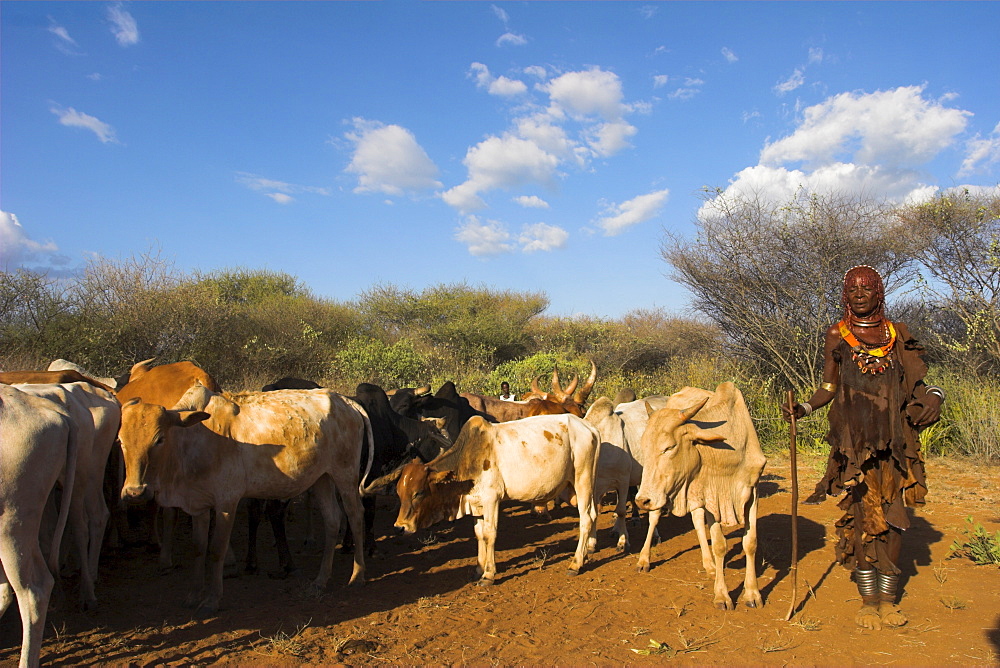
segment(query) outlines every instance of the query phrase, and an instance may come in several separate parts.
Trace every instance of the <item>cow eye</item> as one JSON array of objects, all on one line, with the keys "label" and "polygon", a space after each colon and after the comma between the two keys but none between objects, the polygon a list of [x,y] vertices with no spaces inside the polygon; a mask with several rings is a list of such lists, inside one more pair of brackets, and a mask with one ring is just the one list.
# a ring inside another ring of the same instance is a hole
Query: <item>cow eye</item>
[{"label": "cow eye", "polygon": [[665,454],[672,450],[676,448],[676,442],[665,446],[661,454]]}]

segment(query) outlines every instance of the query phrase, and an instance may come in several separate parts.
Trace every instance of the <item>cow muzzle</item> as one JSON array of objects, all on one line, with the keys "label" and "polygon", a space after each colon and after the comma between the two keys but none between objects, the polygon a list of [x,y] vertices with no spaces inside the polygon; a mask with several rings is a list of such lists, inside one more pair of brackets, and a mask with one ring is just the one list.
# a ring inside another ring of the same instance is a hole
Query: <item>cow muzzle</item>
[{"label": "cow muzzle", "polygon": [[131,504],[135,504],[147,502],[153,500],[154,495],[152,489],[147,485],[144,484],[135,486],[126,486],[122,489],[121,496],[122,501]]}]

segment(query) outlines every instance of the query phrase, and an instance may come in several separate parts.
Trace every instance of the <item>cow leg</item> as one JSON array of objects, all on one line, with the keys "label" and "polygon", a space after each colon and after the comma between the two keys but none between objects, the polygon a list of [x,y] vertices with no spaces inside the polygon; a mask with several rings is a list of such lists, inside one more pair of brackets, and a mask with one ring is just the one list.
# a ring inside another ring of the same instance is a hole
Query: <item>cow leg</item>
[{"label": "cow leg", "polygon": [[229,547],[235,514],[236,504],[230,510],[216,509],[215,514],[215,528],[208,551],[208,560],[210,580],[207,585],[207,595],[199,602],[196,613],[200,615],[213,615],[218,611],[223,591],[223,585],[226,557]]},{"label": "cow leg", "polygon": [[37,541],[39,525],[31,522],[17,527],[16,532],[22,536],[33,536],[26,541],[18,539],[14,534],[14,528],[9,526],[0,527],[0,563],[6,576],[0,589],[0,604],[5,609],[11,601],[10,588],[15,592],[19,606],[22,626],[22,643],[19,668],[39,665],[45,621],[54,581]]},{"label": "cow leg", "polygon": [[745,531],[742,543],[746,561],[746,569],[744,589],[741,599],[750,607],[760,607],[764,604],[758,587],[756,568],[757,530],[758,498],[755,489],[745,516]]},{"label": "cow leg", "polygon": [[702,559],[704,569],[710,577],[714,577],[715,573],[715,560],[709,546],[708,532],[706,526],[704,508],[696,508],[691,511],[692,520],[699,543]]},{"label": "cow leg", "polygon": [[284,579],[296,570],[292,560],[291,554],[287,539],[285,517],[290,500],[268,500],[264,505],[264,510],[271,526],[279,561],[279,571],[269,573],[269,576],[275,579]]},{"label": "cow leg", "polygon": [[628,553],[630,549],[630,544],[627,526],[627,502],[628,486],[627,485],[619,485],[617,489],[617,501],[615,510],[616,520],[613,531],[614,534],[618,536],[616,548],[619,553]]},{"label": "cow leg", "polygon": [[106,531],[111,515],[110,511],[104,499],[103,494],[96,486],[89,495],[90,502],[87,510],[89,534],[89,565],[93,583],[99,578],[99,570],[100,556]]},{"label": "cow leg", "polygon": [[205,589],[205,570],[208,547],[208,537],[211,519],[210,511],[206,511],[192,516],[192,535],[196,550],[196,554],[191,581],[191,589],[185,601],[185,607],[195,607],[204,599]]},{"label": "cow leg", "polygon": [[245,562],[244,573],[252,575],[258,573],[257,548],[257,534],[261,518],[263,514],[263,508],[264,502],[260,499],[248,498],[246,506],[247,514],[248,541],[246,558]]},{"label": "cow leg", "polygon": [[[173,569],[172,554],[172,547],[177,509],[165,507],[162,510],[162,528],[160,534],[160,549],[158,562],[161,574],[168,572]],[[155,522],[156,506],[154,505],[153,515],[154,519],[153,524],[155,534]]]},{"label": "cow leg", "polygon": [[706,511],[711,539],[711,547],[715,560],[714,605],[719,609],[733,610],[734,606],[725,583],[724,572],[724,562],[727,550],[727,541],[722,526],[712,514]]},{"label": "cow leg", "polygon": [[83,498],[75,498],[70,510],[69,523],[71,527],[79,565],[80,577],[79,585],[80,589],[80,609],[87,610],[95,608],[97,604],[94,588],[94,580],[90,569],[89,530]]},{"label": "cow leg", "polygon": [[363,585],[365,581],[365,546],[366,536],[364,512],[361,495],[355,478],[355,483],[345,485],[346,489],[338,489],[343,507],[347,515],[348,523],[355,537],[354,553],[354,562],[352,574],[348,585]]},{"label": "cow leg", "polygon": [[476,534],[479,545],[479,567],[482,572],[482,576],[476,584],[481,585],[490,585],[494,584],[496,577],[495,548],[499,511],[499,499],[491,499],[483,498],[482,502],[483,506],[483,517],[476,521]]},{"label": "cow leg", "polygon": [[319,573],[316,578],[309,586],[308,591],[312,596],[320,596],[329,580],[331,574],[334,554],[340,528],[341,513],[337,501],[333,482],[329,476],[324,474],[317,481],[311,489],[315,500],[319,506],[325,529],[325,540]]},{"label": "cow leg", "polygon": [[657,526],[661,517],[662,509],[648,511],[648,525],[647,534],[637,562],[637,570],[640,572],[649,572],[650,568],[650,556],[654,535],[657,534]]}]

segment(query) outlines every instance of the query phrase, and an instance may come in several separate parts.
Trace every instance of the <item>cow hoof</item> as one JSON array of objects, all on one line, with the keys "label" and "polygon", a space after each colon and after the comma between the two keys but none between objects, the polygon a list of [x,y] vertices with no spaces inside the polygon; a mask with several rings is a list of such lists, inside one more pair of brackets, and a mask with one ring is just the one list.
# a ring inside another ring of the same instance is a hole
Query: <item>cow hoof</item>
[{"label": "cow hoof", "polygon": [[568,569],[567,570],[567,575],[571,576],[575,576],[579,575],[579,570],[573,569],[574,568],[570,568]]},{"label": "cow hoof", "polygon": [[476,581],[475,584],[477,586],[491,586],[495,584],[495,580],[490,578],[485,578],[485,577]]},{"label": "cow hoof", "polygon": [[731,600],[725,599],[727,600],[719,600],[714,603],[716,609],[721,610],[734,610],[734,606]]},{"label": "cow hoof", "polygon": [[744,594],[744,602],[747,607],[752,608],[758,608],[763,607],[763,601],[758,591],[753,594]]},{"label": "cow hoof", "polygon": [[644,563],[640,562],[637,566],[637,571],[641,573],[647,573],[650,571],[650,567],[649,563]]},{"label": "cow hoof", "polygon": [[98,603],[96,599],[89,600],[82,600],[80,603],[80,607],[82,611],[87,611],[96,609],[98,607]]}]

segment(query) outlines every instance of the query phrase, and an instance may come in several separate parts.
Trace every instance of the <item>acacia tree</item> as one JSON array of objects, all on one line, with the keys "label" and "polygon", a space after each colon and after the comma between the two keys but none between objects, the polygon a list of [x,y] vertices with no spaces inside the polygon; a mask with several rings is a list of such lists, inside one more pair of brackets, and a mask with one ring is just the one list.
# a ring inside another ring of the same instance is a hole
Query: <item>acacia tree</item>
[{"label": "acacia tree", "polygon": [[903,233],[888,204],[871,198],[841,194],[811,194],[801,190],[788,202],[776,203],[756,193],[732,193],[716,190],[705,193],[705,203],[696,221],[697,234],[692,240],[668,232],[661,246],[661,256],[672,268],[671,278],[686,286],[694,296],[692,307],[708,317],[723,331],[727,353],[751,362],[762,376],[803,391],[820,383],[824,329],[841,318],[840,296],[844,272],[854,265],[867,264],[876,268],[884,278],[889,293],[911,279],[912,251],[909,236]]},{"label": "acacia tree", "polygon": [[900,220],[919,241],[917,256],[929,279],[923,282],[922,286],[942,312],[936,320],[953,323],[951,327],[936,327],[934,333],[938,344],[964,366],[984,371],[1000,369],[1000,188],[973,192],[968,190],[944,192],[930,201],[901,208],[898,213]]}]

